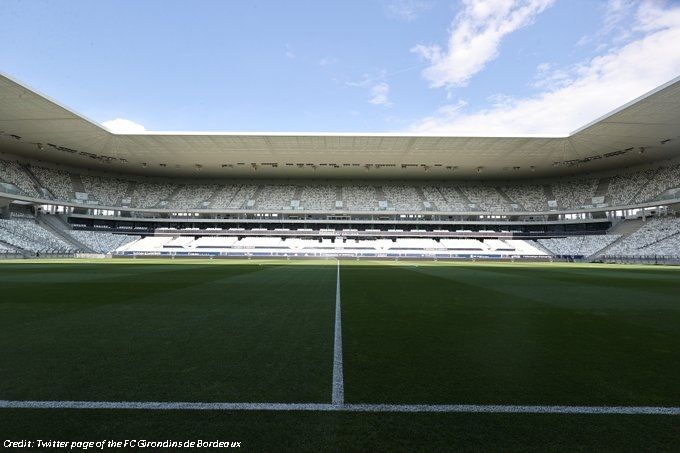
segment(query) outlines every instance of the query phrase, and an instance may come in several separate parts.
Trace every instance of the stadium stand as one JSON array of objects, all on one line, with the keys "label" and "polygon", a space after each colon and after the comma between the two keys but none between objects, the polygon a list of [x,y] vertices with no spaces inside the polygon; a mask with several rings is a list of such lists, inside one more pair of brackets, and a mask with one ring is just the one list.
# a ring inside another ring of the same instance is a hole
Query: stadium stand
[{"label": "stadium stand", "polygon": [[248,208],[249,201],[253,198],[257,190],[257,186],[252,184],[247,185],[242,185],[238,186],[237,190],[229,201],[226,205],[226,208],[231,209],[243,209]]},{"label": "stadium stand", "polygon": [[47,253],[72,253],[76,251],[70,244],[68,244],[45,228],[37,224],[35,221],[26,219],[18,219],[12,220],[0,219],[0,241],[7,243],[17,248],[32,252]]},{"label": "stadium stand", "polygon": [[558,238],[539,239],[537,242],[557,256],[582,257],[588,257],[603,249],[618,239],[620,235],[594,235],[592,236],[577,236]]},{"label": "stadium stand", "polygon": [[61,200],[70,201],[75,199],[75,190],[73,189],[70,175],[66,172],[49,168],[38,166],[31,166],[31,170],[41,184],[42,187],[50,191],[56,199]]},{"label": "stadium stand", "polygon": [[411,258],[463,258],[467,257],[492,258],[525,257],[547,258],[547,254],[533,245],[529,241],[513,240],[443,239],[439,241],[432,239],[413,238],[381,239],[331,239],[315,240],[296,238],[270,237],[247,237],[239,239],[232,237],[189,237],[177,238],[153,235],[122,246],[116,252],[121,255],[148,254],[186,256],[202,254],[217,256],[337,256],[362,257]]},{"label": "stadium stand", "polygon": [[22,193],[28,196],[38,196],[38,195],[30,178],[25,171],[18,163],[4,160],[0,160],[0,181],[13,185]]},{"label": "stadium stand", "polygon": [[654,170],[643,170],[635,172],[629,172],[622,174],[613,176],[610,181],[606,194],[606,199],[609,204],[614,206],[629,204],[641,190],[650,180],[654,174]]},{"label": "stadium stand", "polygon": [[123,198],[126,192],[128,185],[127,181],[117,178],[105,178],[87,175],[80,176],[85,191],[91,199],[96,200],[99,204],[107,206],[121,206]]},{"label": "stadium stand", "polygon": [[495,187],[483,186],[474,186],[463,186],[462,190],[467,197],[469,201],[477,207],[477,210],[488,211],[509,211],[513,208],[504,200]]},{"label": "stadium stand", "polygon": [[[142,182],[136,184],[132,196],[132,206],[139,208],[149,208],[154,207],[163,201],[167,201],[170,195],[176,188],[173,184],[165,183],[160,183]],[[115,194],[109,194],[104,197],[110,199],[115,198]],[[95,198],[99,197],[95,193]]]},{"label": "stadium stand", "polygon": [[598,182],[596,179],[583,179],[580,178],[571,180],[562,180],[555,182],[552,186],[552,190],[556,197],[559,206],[564,209],[571,209],[580,208],[591,204]]},{"label": "stadium stand", "polygon": [[542,186],[538,185],[509,185],[503,188],[504,191],[512,201],[519,205],[521,209],[528,211],[544,211],[548,210],[548,201],[545,196],[545,192]]},{"label": "stadium stand", "polygon": [[444,211],[465,211],[470,209],[469,203],[466,203],[462,195],[456,188],[448,186],[440,186],[436,187],[427,187],[424,191],[429,200],[431,198],[439,210]]},{"label": "stadium stand", "polygon": [[263,185],[257,193],[254,206],[254,207],[263,210],[288,210],[292,208],[291,204],[297,187],[293,185]]},{"label": "stadium stand", "polygon": [[423,210],[423,201],[418,193],[418,188],[413,186],[397,185],[383,185],[382,190],[385,195],[390,208],[390,209],[400,211],[418,211]]},{"label": "stadium stand", "polygon": [[[115,207],[126,206],[144,209],[152,208],[186,210],[196,209],[255,210],[279,211],[298,210],[398,211],[493,212],[527,211],[538,212],[551,210],[545,189],[553,193],[557,203],[557,209],[570,210],[593,206],[593,198],[600,183],[600,178],[561,178],[545,184],[515,183],[458,183],[454,185],[416,184],[408,182],[370,185],[345,182],[336,186],[324,183],[311,183],[263,184],[228,181],[211,183],[137,180],[125,175],[117,177],[74,173],[32,164],[30,169],[43,189],[47,189],[58,200]],[[669,189],[680,188],[680,166],[673,165],[659,168],[625,172],[611,177],[603,194],[603,204],[614,206],[653,200]],[[0,159],[0,181],[14,186],[23,194],[34,197],[39,196],[32,178],[19,163]],[[74,181],[83,186],[76,188]]]},{"label": "stadium stand", "polygon": [[69,232],[73,237],[90,248],[97,253],[108,254],[134,241],[141,239],[141,236],[129,235],[120,235],[104,232],[82,231],[74,230]]},{"label": "stadium stand", "polygon": [[302,187],[301,195],[300,199],[303,209],[310,210],[324,210],[329,211],[335,209],[335,204],[337,196],[337,192],[336,187],[327,185],[311,185],[307,184]]},{"label": "stadium stand", "polygon": [[663,167],[657,170],[654,175],[640,191],[634,200],[640,202],[651,200],[653,199],[668,189],[680,187],[680,165]]},{"label": "stadium stand", "polygon": [[209,199],[205,201],[210,209],[226,209],[229,207],[232,200],[240,189],[240,186],[235,184],[229,184],[220,186],[218,185],[216,189]]},{"label": "stadium stand", "polygon": [[676,257],[680,255],[680,218],[672,217],[662,217],[658,218],[650,218],[635,232],[616,244],[607,251],[607,255],[614,256],[646,256],[651,255],[672,256]]},{"label": "stadium stand", "polygon": [[344,185],[342,188],[342,195],[343,205],[347,210],[354,211],[373,211],[378,209],[379,205],[375,187],[366,185]]},{"label": "stadium stand", "polygon": [[184,185],[178,188],[172,200],[169,200],[168,206],[179,209],[201,209],[207,207],[203,204],[208,202],[216,191],[219,190],[220,186],[216,184],[192,184],[190,185]]}]

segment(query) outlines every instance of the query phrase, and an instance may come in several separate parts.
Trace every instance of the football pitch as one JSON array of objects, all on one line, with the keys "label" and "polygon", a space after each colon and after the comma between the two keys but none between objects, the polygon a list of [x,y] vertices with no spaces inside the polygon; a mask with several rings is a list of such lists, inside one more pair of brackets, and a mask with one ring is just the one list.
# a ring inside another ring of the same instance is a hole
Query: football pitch
[{"label": "football pitch", "polygon": [[241,448],[257,450],[537,450],[677,450],[680,437],[680,268],[546,263],[452,263],[414,262],[119,259],[115,260],[17,261],[0,263],[0,440],[45,439],[76,441],[110,439],[183,440],[196,439],[241,442]]}]

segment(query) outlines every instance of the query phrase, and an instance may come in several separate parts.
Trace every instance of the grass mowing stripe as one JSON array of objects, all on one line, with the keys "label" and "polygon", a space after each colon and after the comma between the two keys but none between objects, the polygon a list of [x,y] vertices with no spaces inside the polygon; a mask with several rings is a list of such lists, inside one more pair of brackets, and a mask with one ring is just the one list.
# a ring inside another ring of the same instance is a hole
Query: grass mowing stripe
[{"label": "grass mowing stripe", "polygon": [[340,262],[338,259],[337,266],[336,291],[335,320],[334,337],[334,355],[333,376],[332,403],[335,405],[342,405],[344,402],[344,387],[343,368],[342,345],[341,312],[340,279]]},{"label": "grass mowing stripe", "polygon": [[[532,268],[516,268],[517,287],[513,292],[509,276],[491,276],[476,269],[491,267],[472,264],[467,266],[449,266],[388,267],[349,265],[343,268],[344,367],[347,379],[346,401],[351,403],[556,405],[579,406],[678,406],[677,371],[680,364],[674,351],[679,336],[677,311],[666,310],[657,297],[640,298],[636,291],[620,290],[612,301],[612,291],[580,288],[576,279],[574,286],[534,277]],[[562,299],[565,292],[570,292],[574,298]]]},{"label": "grass mowing stripe", "polygon": [[632,406],[561,406],[539,405],[467,405],[373,404],[333,404],[311,403],[240,403],[218,402],[181,402],[99,401],[16,401],[0,400],[0,409],[42,409],[137,410],[198,410],[221,411],[311,411],[326,412],[330,411],[351,412],[435,413],[504,413],[527,414],[578,414],[595,415],[599,414],[610,415],[680,415],[680,407]]},{"label": "grass mowing stripe", "polygon": [[[50,287],[49,291],[34,291],[27,285],[17,285],[1,296],[16,302],[0,305],[0,397],[6,400],[198,401],[290,402],[311,401],[330,403],[333,344],[333,268],[329,266],[264,266],[254,263],[243,266],[212,266],[126,278],[103,285],[96,283]],[[100,273],[100,265],[92,265],[91,272]],[[162,269],[180,269],[173,264]]]}]

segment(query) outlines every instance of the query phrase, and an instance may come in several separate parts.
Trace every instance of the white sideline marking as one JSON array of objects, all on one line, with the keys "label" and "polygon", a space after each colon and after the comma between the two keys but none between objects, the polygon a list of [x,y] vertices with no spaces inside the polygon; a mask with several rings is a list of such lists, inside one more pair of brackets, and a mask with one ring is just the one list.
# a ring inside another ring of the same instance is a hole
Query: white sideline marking
[{"label": "white sideline marking", "polygon": [[344,405],[344,387],[343,366],[342,343],[341,314],[340,279],[340,262],[338,259],[337,264],[336,293],[335,316],[334,339],[334,359],[333,363],[332,404],[336,406]]},{"label": "white sideline marking", "polygon": [[426,413],[511,413],[534,414],[603,414],[626,415],[680,415],[680,407],[630,406],[560,406],[538,405],[413,405],[391,404],[339,404],[289,403],[232,403],[210,402],[157,402],[63,401],[22,401],[0,400],[0,409],[83,409],[166,410],[201,410],[224,411],[280,411],[367,412]]}]

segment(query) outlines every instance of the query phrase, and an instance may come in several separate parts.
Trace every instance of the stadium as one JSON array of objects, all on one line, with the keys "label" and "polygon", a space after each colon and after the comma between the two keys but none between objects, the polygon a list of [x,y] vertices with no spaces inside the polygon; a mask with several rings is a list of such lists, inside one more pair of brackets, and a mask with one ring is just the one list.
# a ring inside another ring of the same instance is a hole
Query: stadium
[{"label": "stadium", "polygon": [[109,256],[344,258],[431,259],[520,259],[660,263],[679,263],[680,223],[677,218],[680,187],[680,81],[675,80],[565,137],[445,137],[409,135],[181,133],[114,134],[4,76],[0,87],[2,99],[2,182],[3,194],[2,253],[9,256],[102,254]]},{"label": "stadium", "polygon": [[218,449],[239,447],[265,451],[440,450],[677,450],[680,410],[680,166],[680,78],[676,78],[566,135],[487,136],[402,133],[114,132],[5,74],[0,76],[0,377],[0,431],[6,449],[50,450],[69,443],[106,439],[99,449],[172,449],[186,447]]}]

